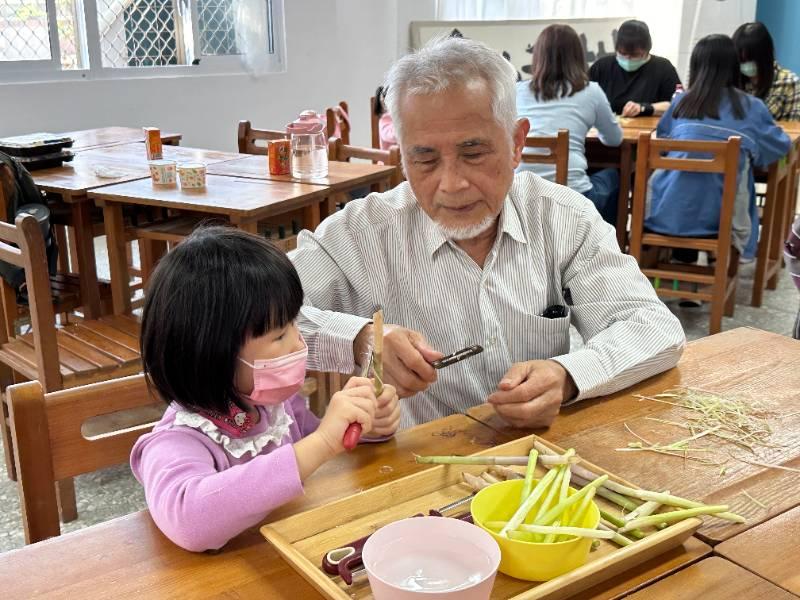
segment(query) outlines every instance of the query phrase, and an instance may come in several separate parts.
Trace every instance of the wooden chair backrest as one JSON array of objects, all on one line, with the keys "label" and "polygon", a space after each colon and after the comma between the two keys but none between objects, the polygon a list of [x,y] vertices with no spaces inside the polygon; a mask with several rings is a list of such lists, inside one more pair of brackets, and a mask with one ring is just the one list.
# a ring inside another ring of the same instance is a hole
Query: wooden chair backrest
[{"label": "wooden chair backrest", "polygon": [[[33,335],[35,360],[39,378],[47,391],[59,390],[62,386],[55,324],[55,315],[52,300],[48,267],[43,235],[38,222],[32,215],[20,214],[12,225],[0,220],[0,259],[24,269],[30,316]],[[17,311],[15,291],[2,279],[2,299],[0,309],[0,344],[7,343],[13,334]]]},{"label": "wooden chair backrest", "polygon": [[7,389],[11,427],[16,453],[15,459],[21,500],[26,542],[31,543],[61,534],[55,482],[89,472],[127,462],[132,448],[139,436],[151,430],[153,422],[103,434],[87,440],[82,433],[82,426],[90,418],[153,405],[159,402],[149,391],[143,374],[122,378],[49,393],[45,393],[40,383],[35,381],[13,385]]},{"label": "wooden chair backrest", "polygon": [[340,101],[338,105],[326,109],[326,136],[329,138],[337,135],[336,130],[338,124],[339,129],[339,136],[345,144],[350,144],[350,130],[349,107],[346,101]]},{"label": "wooden chair backrest", "polygon": [[238,144],[238,150],[240,153],[261,155],[265,155],[269,152],[266,144],[258,144],[258,142],[267,142],[280,139],[289,139],[285,131],[256,129],[252,127],[251,122],[246,120],[239,121],[237,138]]},{"label": "wooden chair backrest", "polygon": [[[707,173],[723,174],[723,186],[718,243],[718,248],[726,254],[731,244],[731,229],[735,200],[741,138],[737,136],[730,136],[727,141],[674,140],[651,137],[650,133],[642,133],[638,137],[636,171],[633,199],[631,229],[631,251],[636,257],[641,252],[642,238],[644,227],[646,200],[649,177],[654,169],[658,169]],[[665,155],[671,151],[709,154],[709,158],[676,158]],[[676,247],[685,247],[685,238],[676,238]]]},{"label": "wooden chair backrest", "polygon": [[375,111],[376,97],[372,96],[370,99],[370,116],[371,138],[371,144],[373,148],[380,149],[380,141],[379,122],[380,118]]},{"label": "wooden chair backrest", "polygon": [[398,185],[403,179],[401,167],[401,158],[399,146],[393,146],[386,150],[353,146],[345,144],[341,138],[331,137],[328,143],[328,156],[330,161],[349,162],[351,158],[372,161],[373,164],[382,163],[386,165],[393,165],[397,167],[397,174],[392,180],[392,186]]},{"label": "wooden chair backrest", "polygon": [[555,182],[561,185],[567,185],[568,175],[569,145],[569,132],[565,129],[560,129],[555,136],[527,136],[525,143],[525,148],[547,149],[550,153],[522,154],[522,162],[530,164],[551,164],[555,165]]}]

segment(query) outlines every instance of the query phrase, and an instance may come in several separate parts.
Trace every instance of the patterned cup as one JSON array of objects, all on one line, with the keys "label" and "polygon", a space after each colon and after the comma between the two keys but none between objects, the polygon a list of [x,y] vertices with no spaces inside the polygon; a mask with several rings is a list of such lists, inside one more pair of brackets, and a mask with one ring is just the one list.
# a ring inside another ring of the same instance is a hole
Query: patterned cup
[{"label": "patterned cup", "polygon": [[195,189],[204,188],[206,184],[206,165],[202,163],[183,163],[178,165],[178,172],[180,179],[180,184],[182,188],[191,189]]},{"label": "patterned cup", "polygon": [[156,160],[149,162],[149,167],[152,180],[155,185],[175,185],[177,176],[176,162],[169,160]]}]

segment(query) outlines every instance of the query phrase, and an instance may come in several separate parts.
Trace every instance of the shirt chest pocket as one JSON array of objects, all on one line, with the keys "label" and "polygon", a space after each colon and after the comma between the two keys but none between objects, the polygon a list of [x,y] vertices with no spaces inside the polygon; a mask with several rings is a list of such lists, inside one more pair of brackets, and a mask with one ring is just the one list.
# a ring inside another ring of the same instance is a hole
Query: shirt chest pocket
[{"label": "shirt chest pocket", "polygon": [[568,353],[570,348],[570,315],[568,311],[567,316],[554,318],[547,318],[539,316],[521,315],[519,320],[508,333],[509,347],[513,362],[518,362],[537,359],[546,359]]}]

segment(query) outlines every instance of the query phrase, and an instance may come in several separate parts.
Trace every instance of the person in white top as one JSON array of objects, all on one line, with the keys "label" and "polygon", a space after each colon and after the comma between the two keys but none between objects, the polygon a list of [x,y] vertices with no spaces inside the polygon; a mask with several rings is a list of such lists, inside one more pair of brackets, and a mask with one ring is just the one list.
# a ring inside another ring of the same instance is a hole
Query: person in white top
[{"label": "person in white top", "polygon": [[[658,298],[632,258],[619,252],[614,229],[603,221],[592,203],[579,193],[529,173],[516,174],[529,124],[516,116],[514,69],[501,55],[473,39],[438,39],[394,64],[387,76],[387,104],[395,125],[408,181],[392,190],[352,202],[324,221],[314,232],[302,231],[291,257],[299,273],[306,295],[299,325],[309,348],[309,369],[352,371],[369,347],[371,328],[368,317],[381,306],[389,326],[384,345],[384,377],[403,395],[401,426],[414,425],[489,401],[512,426],[533,427],[550,425],[563,404],[614,392],[675,365],[686,341],[680,324]],[[482,344],[484,352],[437,372],[429,362],[471,344]],[[586,340],[583,348],[570,352],[570,322]]]},{"label": "person in white top", "polygon": [[[569,130],[568,186],[583,194],[593,202],[604,219],[612,225],[616,223],[619,188],[619,170],[614,168],[602,169],[589,174],[585,150],[586,135],[592,127],[597,129],[601,143],[607,146],[619,146],[623,140],[623,132],[603,91],[597,83],[589,81],[585,55],[578,33],[568,25],[554,24],[545,28],[536,40],[532,58],[531,80],[517,82],[517,115],[528,119],[531,127],[530,134],[538,136],[555,136],[559,129]],[[549,180],[554,180],[555,168],[551,165],[524,163],[517,170],[530,170]],[[534,148],[525,150],[534,154]]]}]

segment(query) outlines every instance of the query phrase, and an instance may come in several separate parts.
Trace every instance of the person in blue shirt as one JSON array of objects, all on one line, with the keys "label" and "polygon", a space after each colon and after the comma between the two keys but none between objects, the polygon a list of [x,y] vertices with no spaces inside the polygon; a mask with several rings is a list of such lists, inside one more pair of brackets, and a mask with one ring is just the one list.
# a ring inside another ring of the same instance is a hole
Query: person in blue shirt
[{"label": "person in blue shirt", "polygon": [[[619,172],[615,169],[604,169],[589,175],[585,151],[585,140],[588,130],[597,127],[600,141],[606,146],[619,146],[623,139],[623,133],[604,93],[597,83],[589,81],[583,47],[575,30],[570,25],[548,25],[536,39],[532,60],[531,80],[517,82],[517,110],[519,118],[527,118],[531,126],[529,136],[555,136],[559,129],[569,129],[568,187],[583,194],[593,202],[603,218],[611,224],[615,224],[619,189]],[[553,182],[555,175],[554,165],[534,164],[522,162],[516,171],[529,170]],[[535,149],[527,149],[525,153],[534,153]]]},{"label": "person in blue shirt", "polygon": [[[714,33],[701,39],[694,48],[690,61],[689,90],[676,97],[659,122],[657,129],[657,137],[687,140],[725,141],[731,136],[741,136],[741,145],[732,231],[732,244],[741,254],[749,244],[755,249],[758,229],[752,166],[766,166],[784,156],[790,149],[790,139],[775,123],[764,102],[737,89],[736,85],[739,80],[739,56],[730,37]],[[651,177],[645,228],[654,232],[674,236],[697,237],[713,237],[719,233],[723,176],[719,174],[657,170]],[[671,152],[674,157],[696,157],[684,152]]]}]

